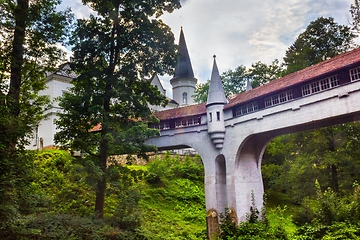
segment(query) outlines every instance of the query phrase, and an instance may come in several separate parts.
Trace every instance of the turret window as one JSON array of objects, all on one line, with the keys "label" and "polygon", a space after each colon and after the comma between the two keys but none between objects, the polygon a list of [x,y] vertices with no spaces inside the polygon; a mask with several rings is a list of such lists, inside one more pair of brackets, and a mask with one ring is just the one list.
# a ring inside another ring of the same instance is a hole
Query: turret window
[{"label": "turret window", "polygon": [[219,111],[215,113],[217,113],[217,121],[220,121],[220,112]]},{"label": "turret window", "polygon": [[210,111],[209,116],[209,122],[212,122],[212,113]]},{"label": "turret window", "polygon": [[182,101],[183,104],[187,104],[188,100],[187,102],[187,94],[185,91],[182,95],[183,99],[183,103]]}]

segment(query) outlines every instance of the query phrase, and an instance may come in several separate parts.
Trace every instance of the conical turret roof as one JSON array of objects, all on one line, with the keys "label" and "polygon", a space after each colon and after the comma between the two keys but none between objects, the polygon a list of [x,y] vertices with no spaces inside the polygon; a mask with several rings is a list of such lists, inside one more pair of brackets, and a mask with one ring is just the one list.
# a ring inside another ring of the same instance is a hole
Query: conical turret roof
[{"label": "conical turret roof", "polygon": [[178,60],[177,65],[175,69],[175,73],[174,78],[182,77],[185,78],[194,77],[194,75],[189,55],[182,27],[181,28],[179,42]]},{"label": "conical turret roof", "polygon": [[207,106],[215,104],[225,104],[228,102],[227,101],[223,87],[218,68],[216,62],[216,57],[214,54],[214,59],[213,66],[210,83],[208,94],[207,102]]}]

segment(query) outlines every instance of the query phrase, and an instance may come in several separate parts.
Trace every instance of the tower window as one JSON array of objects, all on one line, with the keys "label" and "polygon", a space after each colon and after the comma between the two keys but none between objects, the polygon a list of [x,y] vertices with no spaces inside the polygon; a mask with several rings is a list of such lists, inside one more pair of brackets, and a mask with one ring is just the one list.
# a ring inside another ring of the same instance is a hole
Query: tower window
[{"label": "tower window", "polygon": [[217,113],[217,121],[220,121],[220,112],[219,111],[215,113]]},{"label": "tower window", "polygon": [[187,94],[185,91],[182,95],[183,99],[183,104],[187,104]]},{"label": "tower window", "polygon": [[209,116],[209,122],[212,122],[212,113],[210,111]]}]

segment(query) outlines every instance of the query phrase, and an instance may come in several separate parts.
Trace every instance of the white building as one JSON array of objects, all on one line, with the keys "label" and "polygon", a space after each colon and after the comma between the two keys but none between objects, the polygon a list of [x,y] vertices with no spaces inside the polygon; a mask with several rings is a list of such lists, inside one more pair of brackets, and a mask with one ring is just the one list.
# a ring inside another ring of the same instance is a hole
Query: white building
[{"label": "white building", "polygon": [[[65,64],[60,66],[58,70],[48,75],[46,83],[47,88],[39,94],[43,95],[49,95],[52,102],[52,107],[44,112],[44,118],[39,125],[34,131],[33,139],[31,139],[30,144],[27,148],[35,150],[37,149],[50,148],[55,145],[54,140],[54,136],[57,131],[54,121],[56,117],[57,112],[62,111],[55,98],[59,97],[72,86],[71,80],[77,76],[71,71],[69,64]],[[194,76],[184,36],[182,28],[181,27],[179,43],[178,63],[175,69],[175,75],[170,81],[173,92],[173,99],[168,98],[168,104],[166,107],[156,106],[149,106],[154,111],[158,111],[175,108],[192,104],[194,103],[192,96],[194,93],[197,80]],[[156,73],[150,80],[152,85],[157,87],[161,94],[166,95],[166,91]]]}]

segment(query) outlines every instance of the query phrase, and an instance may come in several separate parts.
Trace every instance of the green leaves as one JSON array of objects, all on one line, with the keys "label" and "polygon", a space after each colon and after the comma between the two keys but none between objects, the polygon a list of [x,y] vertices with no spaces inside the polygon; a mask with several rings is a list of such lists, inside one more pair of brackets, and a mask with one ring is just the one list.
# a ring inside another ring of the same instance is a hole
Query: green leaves
[{"label": "green leaves", "polygon": [[[259,61],[255,63],[248,69],[242,65],[238,66],[235,70],[229,70],[222,73],[221,77],[226,97],[230,97],[245,91],[246,87],[247,81],[250,80],[252,88],[254,88],[267,83],[278,78],[282,75],[283,71],[283,66],[278,60],[274,60],[270,65],[268,65]],[[209,87],[209,80],[205,83],[201,83],[196,86],[194,97],[194,101],[198,103],[206,102],[207,98],[207,94]]]},{"label": "green leaves", "polygon": [[285,73],[288,74],[323,61],[349,50],[354,47],[354,39],[356,36],[348,26],[336,24],[332,17],[324,18],[325,17],[320,17],[309,24],[305,31],[299,35],[295,42],[289,47],[284,58],[284,61],[287,68]]}]

